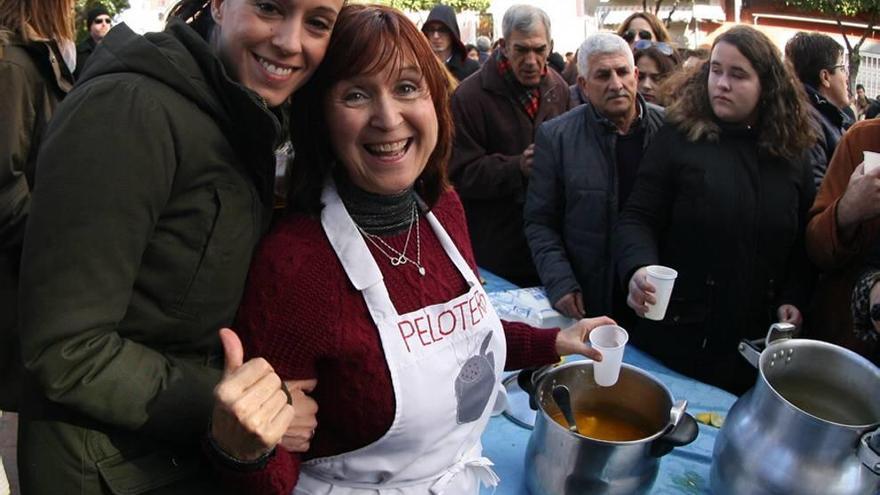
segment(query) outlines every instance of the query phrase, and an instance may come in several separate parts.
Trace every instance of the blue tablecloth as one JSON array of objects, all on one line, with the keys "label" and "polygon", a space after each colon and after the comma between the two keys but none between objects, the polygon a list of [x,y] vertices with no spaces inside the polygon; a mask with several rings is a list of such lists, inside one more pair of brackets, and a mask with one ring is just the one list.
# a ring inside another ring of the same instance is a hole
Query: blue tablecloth
[{"label": "blue tablecloth", "polygon": [[521,288],[504,279],[484,269],[480,268],[479,271],[480,276],[484,289],[487,293],[498,292],[508,291]]},{"label": "blue tablecloth", "polygon": [[[709,473],[712,452],[718,429],[701,423],[697,440],[686,446],[677,448],[661,459],[659,475],[651,493],[655,495],[688,494],[693,495],[709,493]],[[495,469],[501,480],[494,495],[529,495],[524,479],[524,455],[531,431],[515,424],[502,415],[491,419],[482,437],[485,455],[495,463]],[[669,388],[675,398],[688,400],[687,412],[693,415],[704,412],[717,412],[725,416],[737,397],[720,389],[697,381],[670,370],[647,354],[629,345],[624,356],[624,361],[651,373]],[[480,270],[488,292],[516,289],[512,284],[488,272]],[[480,494],[492,494],[493,490],[484,488]]]}]

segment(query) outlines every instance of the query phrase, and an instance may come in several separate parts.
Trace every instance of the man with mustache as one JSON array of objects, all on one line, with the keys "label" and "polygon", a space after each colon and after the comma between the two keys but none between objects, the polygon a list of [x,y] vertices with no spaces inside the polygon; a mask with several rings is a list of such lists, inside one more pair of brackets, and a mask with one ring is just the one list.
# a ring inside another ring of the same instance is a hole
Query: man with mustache
[{"label": "man with mustache", "polygon": [[579,48],[577,86],[589,101],[562,116],[543,125],[538,129],[535,140],[535,155],[524,212],[525,233],[540,276],[550,300],[558,311],[572,318],[582,318],[588,315],[608,314],[623,324],[633,313],[626,309],[624,289],[616,285],[609,239],[614,225],[633,187],[643,152],[663,123],[663,108],[646,102],[637,93],[638,69],[634,66],[633,53],[624,39],[612,33],[600,33],[587,38]]},{"label": "man with mustache", "polygon": [[452,98],[452,110],[455,123],[455,135],[449,173],[464,206],[477,262],[480,266],[524,288],[540,284],[523,231],[522,210],[533,159],[533,144],[535,131],[540,124],[570,109],[568,87],[560,75],[547,68],[547,58],[552,50],[549,18],[543,10],[529,5],[514,5],[507,10],[502,21],[502,39],[499,46],[478,72],[461,83]]}]

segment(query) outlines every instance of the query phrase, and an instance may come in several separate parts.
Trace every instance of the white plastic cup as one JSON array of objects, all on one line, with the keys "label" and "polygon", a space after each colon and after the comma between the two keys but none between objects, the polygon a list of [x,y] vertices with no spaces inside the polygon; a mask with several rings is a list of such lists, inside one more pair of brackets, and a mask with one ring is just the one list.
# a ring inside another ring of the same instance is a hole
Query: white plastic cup
[{"label": "white plastic cup", "polygon": [[865,150],[867,151],[863,151],[864,164],[864,168],[863,172],[866,174],[871,172],[874,169],[880,165],[880,153],[869,151]]},{"label": "white plastic cup", "polygon": [[591,346],[602,353],[602,361],[593,363],[594,380],[598,385],[607,387],[612,386],[617,382],[623,358],[625,346],[628,340],[628,333],[622,327],[615,325],[603,325],[592,330],[589,335]]},{"label": "white plastic cup", "polygon": [[645,314],[645,318],[653,320],[659,321],[664,319],[675,281],[678,274],[676,270],[664,266],[656,265],[651,265],[647,267],[647,281],[655,287],[654,297],[656,298],[656,303],[647,305],[649,309]]}]

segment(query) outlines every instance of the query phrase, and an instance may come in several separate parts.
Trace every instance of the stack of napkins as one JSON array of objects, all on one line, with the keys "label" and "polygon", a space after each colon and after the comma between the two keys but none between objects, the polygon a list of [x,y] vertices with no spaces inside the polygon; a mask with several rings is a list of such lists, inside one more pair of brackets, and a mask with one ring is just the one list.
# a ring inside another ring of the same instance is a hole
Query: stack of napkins
[{"label": "stack of napkins", "polygon": [[551,328],[556,327],[565,328],[573,324],[573,320],[557,312],[552,306],[543,289],[539,287],[528,288],[489,293],[488,296],[500,318],[505,320],[523,322],[539,328]]},{"label": "stack of napkins", "polygon": [[4,469],[3,464],[2,458],[0,458],[0,495],[10,495],[10,488],[8,480]]}]

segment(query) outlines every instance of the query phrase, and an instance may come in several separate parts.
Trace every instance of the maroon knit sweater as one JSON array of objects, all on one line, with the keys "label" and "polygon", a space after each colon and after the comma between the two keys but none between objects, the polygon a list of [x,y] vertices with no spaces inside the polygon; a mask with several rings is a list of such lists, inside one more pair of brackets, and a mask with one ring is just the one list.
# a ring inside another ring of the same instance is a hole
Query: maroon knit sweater
[{"label": "maroon knit sweater", "polygon": [[[245,345],[247,357],[263,356],[283,379],[318,378],[313,395],[319,406],[317,431],[305,459],[340,454],[368,445],[385,434],[393,422],[395,403],[391,381],[378,332],[361,295],[350,283],[318,220],[295,213],[282,219],[260,245],[250,270],[248,283],[235,327]],[[394,267],[375,247],[368,243],[383,276],[392,301],[400,314],[447,301],[468,291],[466,282],[444,251],[424,216],[420,220],[421,259],[427,273],[423,278],[411,264]],[[252,473],[223,472],[224,480],[240,493],[289,495],[298,478],[300,458],[280,448],[265,469]],[[507,345],[506,370],[543,365],[560,359],[554,348],[557,330],[540,330],[521,323],[503,322]],[[432,210],[472,268],[476,269],[462,205],[456,193],[451,191],[443,194]],[[403,249],[406,231],[384,239],[398,250]],[[415,259],[414,232],[406,255]]]}]

